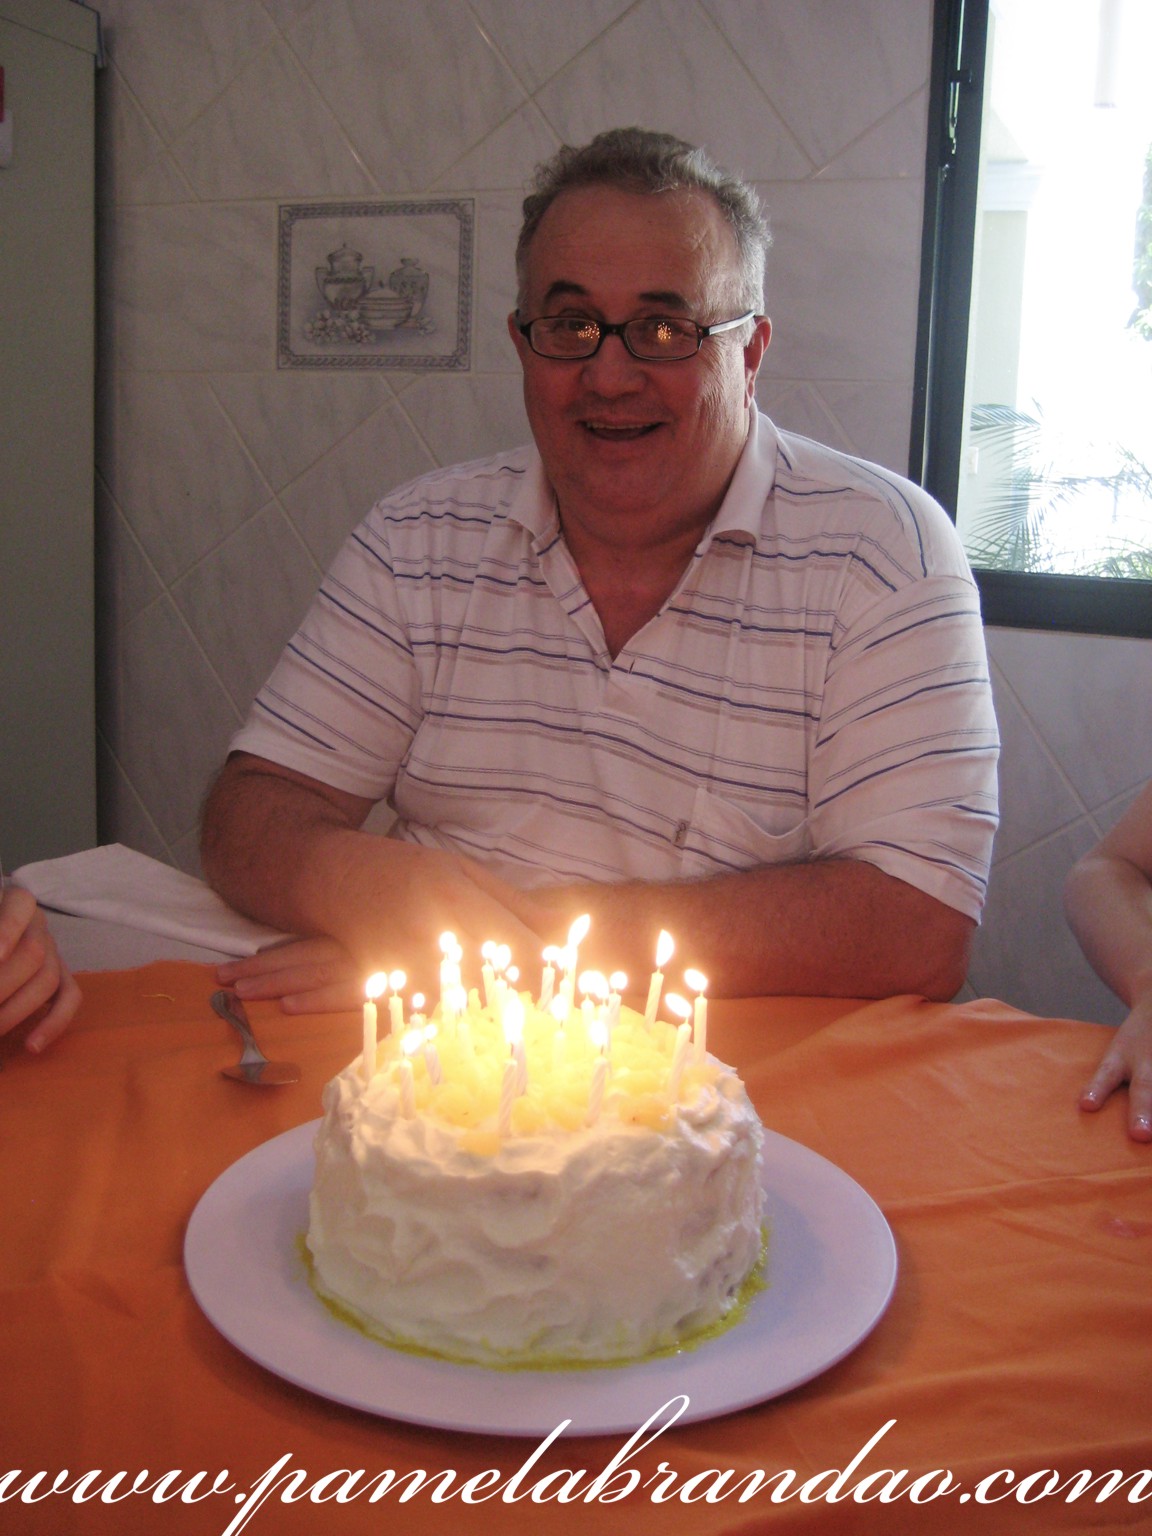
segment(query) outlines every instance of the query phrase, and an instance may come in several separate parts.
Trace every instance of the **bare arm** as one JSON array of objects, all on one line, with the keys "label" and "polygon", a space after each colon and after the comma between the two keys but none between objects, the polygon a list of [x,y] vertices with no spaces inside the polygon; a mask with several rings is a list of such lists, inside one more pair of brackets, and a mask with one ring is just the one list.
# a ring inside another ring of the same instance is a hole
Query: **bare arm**
[{"label": "bare arm", "polygon": [[1097,1109],[1123,1082],[1129,1082],[1129,1128],[1133,1139],[1152,1143],[1152,787],[1150,783],[1115,827],[1071,871],[1065,885],[1065,908],[1069,923],[1094,969],[1130,1009],[1081,1098],[1082,1108]]},{"label": "bare arm", "polygon": [[467,859],[449,853],[364,833],[359,829],[372,803],[262,759],[238,752],[228,760],[209,796],[203,817],[202,858],[206,879],[231,905],[247,915],[310,940],[220,968],[222,980],[245,980],[239,989],[249,996],[280,996],[289,1007],[349,1007],[360,998],[364,978],[373,970],[425,966],[423,984],[437,961],[436,943],[439,933],[452,929],[465,946],[496,937],[514,946],[540,946],[500,899],[507,888]]},{"label": "bare arm", "polygon": [[690,965],[706,973],[713,996],[802,995],[877,997],[911,992],[939,999],[951,998],[963,982],[973,923],[968,917],[863,861],[840,859],[760,868],[718,878],[667,884],[580,885],[511,898],[516,909],[538,929],[548,926],[541,915],[549,909],[566,918],[586,909],[594,920],[588,944],[628,972],[633,988],[644,984],[652,968],[657,934],[664,927],[678,940],[670,974]]},{"label": "bare arm", "polygon": [[780,995],[885,996],[908,991],[942,999],[953,995],[964,978],[972,920],[869,864],[849,859],[760,868],[716,879],[666,883],[580,884],[530,892],[517,891],[471,861],[440,851],[366,835],[358,830],[370,803],[241,753],[229,761],[210,797],[204,818],[203,859],[208,880],[237,910],[290,931],[337,941],[275,950],[222,968],[220,975],[250,996],[282,996],[287,1007],[352,1007],[367,971],[433,957],[436,936],[447,927],[474,950],[488,937],[509,943],[523,967],[535,961],[544,942],[561,942],[573,918],[587,910],[595,924],[588,951],[628,973],[635,990],[651,970],[657,933],[665,927],[678,939],[678,963],[704,970],[713,996]]}]

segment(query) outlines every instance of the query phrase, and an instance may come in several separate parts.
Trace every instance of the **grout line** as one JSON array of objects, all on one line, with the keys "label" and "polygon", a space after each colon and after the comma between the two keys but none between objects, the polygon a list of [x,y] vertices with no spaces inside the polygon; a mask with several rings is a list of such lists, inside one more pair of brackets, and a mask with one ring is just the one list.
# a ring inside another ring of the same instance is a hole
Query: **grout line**
[{"label": "grout line", "polygon": [[[1015,703],[1023,719],[1039,744],[1042,751],[1081,813],[1097,831],[1097,836],[1102,835],[1102,831],[1095,819],[1092,811],[1070,778],[1052,747],[1024,704],[1018,692],[1010,682],[1002,667],[989,654],[989,670],[996,673],[999,682]],[[1065,826],[1075,824],[1074,820]]]}]

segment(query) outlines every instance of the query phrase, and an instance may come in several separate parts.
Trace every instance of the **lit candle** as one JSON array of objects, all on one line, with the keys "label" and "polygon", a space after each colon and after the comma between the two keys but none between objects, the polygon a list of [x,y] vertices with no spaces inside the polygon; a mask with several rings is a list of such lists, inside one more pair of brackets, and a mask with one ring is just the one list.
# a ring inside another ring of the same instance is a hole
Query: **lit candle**
[{"label": "lit candle", "polygon": [[574,1003],[575,985],[575,975],[578,962],[578,947],[589,931],[591,919],[587,913],[573,921],[568,934],[567,943],[560,956],[564,972],[561,989],[570,1006]]},{"label": "lit candle", "polygon": [[686,1016],[691,1013],[691,1005],[676,994],[669,994],[665,1001],[672,1012],[682,1015],[682,1022],[678,1025],[669,1078],[668,1089],[669,1098],[673,1103],[678,1099],[682,1076],[686,1065],[691,1043],[692,1032]]},{"label": "lit candle", "polygon": [[400,1042],[401,1056],[398,1066],[398,1076],[402,1117],[413,1118],[415,1111],[414,1076],[411,1057],[423,1044],[422,1032],[410,1030],[403,1035]]},{"label": "lit candle", "polygon": [[609,1063],[607,1057],[601,1053],[594,1066],[586,1123],[589,1126],[594,1125],[600,1116],[608,1072]]},{"label": "lit candle", "polygon": [[377,1008],[375,999],[383,993],[387,985],[387,977],[382,973],[376,973],[369,978],[365,985],[366,1001],[363,1007],[363,1045],[361,1061],[361,1076],[365,1084],[370,1082],[376,1068],[377,1029]]},{"label": "lit candle", "polygon": [[399,994],[406,981],[406,974],[401,970],[394,970],[388,977],[388,985],[392,992],[389,1002],[391,1034],[398,1035],[403,1031],[403,1011],[402,1000]]},{"label": "lit candle", "polygon": [[545,963],[542,978],[539,1006],[542,1011],[548,1009],[554,994],[556,975],[555,961],[561,952],[554,946],[547,946],[543,952],[543,958]]},{"label": "lit candle", "polygon": [[517,993],[509,990],[502,1018],[504,1035],[516,1069],[514,1080],[516,1094],[523,1093],[527,1085],[526,1055],[523,1034],[525,1012],[523,1002]]},{"label": "lit candle", "polygon": [[491,960],[496,950],[496,943],[490,940],[484,943],[481,948],[481,954],[483,962],[481,970],[485,1001],[487,1007],[492,1008],[495,1000],[495,971]]},{"label": "lit candle", "polygon": [[610,991],[608,1000],[607,1023],[609,1030],[613,1030],[618,1022],[622,1001],[621,994],[627,984],[627,975],[619,970],[611,974],[609,978]]},{"label": "lit candle", "polygon": [[427,1025],[422,1028],[423,1044],[423,1052],[430,1082],[432,1086],[438,1085],[442,1079],[442,1068],[437,1048],[434,1042],[437,1032],[435,1025]]},{"label": "lit candle", "polygon": [[446,1007],[448,1003],[448,993],[460,985],[459,959],[462,955],[454,933],[447,931],[440,935],[439,944],[442,955],[440,970],[441,1004]]},{"label": "lit candle", "polygon": [[662,968],[668,962],[674,950],[674,942],[667,930],[660,930],[656,952],[656,968],[651,978],[644,1018],[645,1026],[650,1029],[655,1021],[656,1013],[659,1006],[664,977]]},{"label": "lit candle", "polygon": [[422,993],[415,993],[412,999],[412,1012],[410,1021],[413,1028],[422,1028],[426,1021],[424,1011],[426,999]]},{"label": "lit candle", "polygon": [[598,973],[591,971],[584,971],[578,976],[577,985],[582,995],[581,1012],[583,1021],[586,1028],[590,1029],[593,1021],[595,1008],[594,999]]},{"label": "lit candle", "polygon": [[697,993],[694,1004],[693,1031],[694,1063],[699,1064],[703,1062],[707,1049],[707,1001],[704,995],[708,979],[698,970],[690,969],[685,971],[685,981],[689,988]]},{"label": "lit candle", "polygon": [[511,1115],[517,1080],[517,1063],[510,1057],[505,1063],[501,1087],[498,1116],[498,1131],[501,1137],[507,1137],[511,1131]]}]

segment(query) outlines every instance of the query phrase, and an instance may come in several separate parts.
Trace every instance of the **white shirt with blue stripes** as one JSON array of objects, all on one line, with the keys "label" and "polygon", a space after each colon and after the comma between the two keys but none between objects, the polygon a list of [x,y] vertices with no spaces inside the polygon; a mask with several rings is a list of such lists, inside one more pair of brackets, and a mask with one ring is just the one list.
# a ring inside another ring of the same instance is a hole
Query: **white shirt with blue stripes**
[{"label": "white shirt with blue stripes", "polygon": [[561,532],[554,496],[534,448],[425,475],[380,501],[342,548],[310,610],[232,744],[356,795],[390,802],[398,817],[393,835],[470,855],[522,888],[569,881],[670,880],[717,875],[766,863],[841,856],[864,859],[974,918],[981,912],[996,816],[997,737],[976,589],[953,524],[922,490],[891,472],[781,431],[753,411],[749,439],[721,508],[669,602],[613,659]]}]

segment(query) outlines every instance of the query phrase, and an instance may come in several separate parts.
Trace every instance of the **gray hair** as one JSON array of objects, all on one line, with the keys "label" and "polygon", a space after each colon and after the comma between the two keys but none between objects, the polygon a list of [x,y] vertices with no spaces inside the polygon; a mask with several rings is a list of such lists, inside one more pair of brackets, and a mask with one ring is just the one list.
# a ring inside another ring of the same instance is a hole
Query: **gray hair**
[{"label": "gray hair", "polygon": [[705,151],[669,134],[632,127],[604,131],[583,147],[562,146],[551,159],[537,167],[530,192],[523,202],[523,221],[516,249],[516,271],[521,303],[524,295],[528,250],[546,210],[561,193],[580,187],[603,185],[650,194],[699,190],[712,195],[734,234],[740,261],[740,279],[737,302],[758,313],[762,310],[766,255],[772,239],[758,195],[749,185],[717,166]]}]

